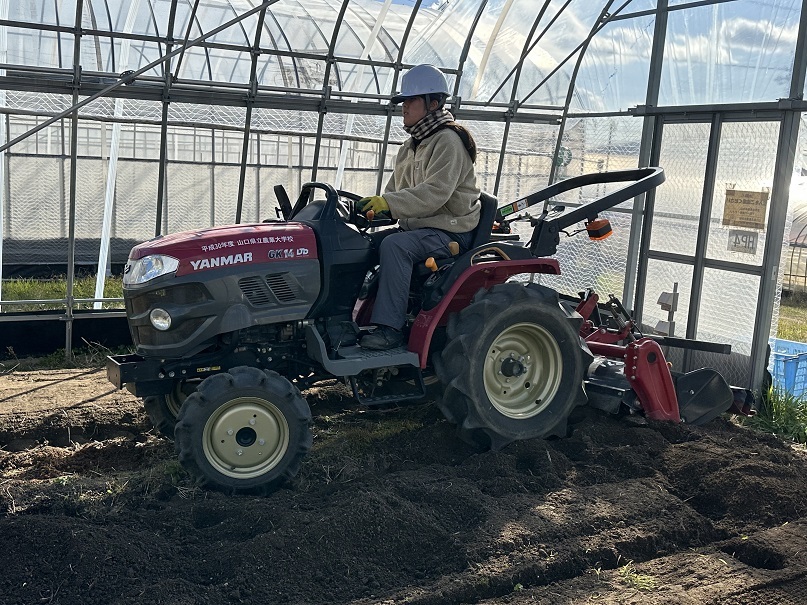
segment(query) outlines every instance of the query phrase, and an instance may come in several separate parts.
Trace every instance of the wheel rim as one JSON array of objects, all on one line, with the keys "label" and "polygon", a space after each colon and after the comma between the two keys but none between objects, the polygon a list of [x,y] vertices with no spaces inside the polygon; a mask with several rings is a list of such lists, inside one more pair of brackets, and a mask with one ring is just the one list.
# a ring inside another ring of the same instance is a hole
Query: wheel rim
[{"label": "wheel rim", "polygon": [[275,405],[264,399],[256,397],[239,397],[228,402],[217,409],[205,424],[203,436],[203,445],[206,458],[216,470],[230,477],[245,479],[261,476],[276,466],[283,457],[289,447],[289,427],[284,415]]},{"label": "wheel rim", "polygon": [[193,393],[195,389],[195,384],[191,385],[188,381],[181,381],[176,383],[171,393],[165,395],[165,400],[166,406],[175,419],[179,414],[180,408],[189,395]]},{"label": "wheel rim", "polygon": [[518,419],[529,418],[538,414],[552,401],[558,391],[563,367],[562,354],[555,338],[543,327],[530,323],[519,323],[508,327],[497,336],[487,351],[483,374],[485,390],[492,405],[505,416]]}]

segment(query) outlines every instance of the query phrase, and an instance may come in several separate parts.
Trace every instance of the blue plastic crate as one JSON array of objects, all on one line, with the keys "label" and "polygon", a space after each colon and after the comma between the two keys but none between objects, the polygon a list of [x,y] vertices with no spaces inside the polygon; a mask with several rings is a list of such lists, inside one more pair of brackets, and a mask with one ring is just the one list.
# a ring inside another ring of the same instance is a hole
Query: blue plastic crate
[{"label": "blue plastic crate", "polygon": [[770,369],[774,385],[794,396],[800,397],[807,394],[807,343],[798,342],[781,339],[770,339],[771,350]]}]

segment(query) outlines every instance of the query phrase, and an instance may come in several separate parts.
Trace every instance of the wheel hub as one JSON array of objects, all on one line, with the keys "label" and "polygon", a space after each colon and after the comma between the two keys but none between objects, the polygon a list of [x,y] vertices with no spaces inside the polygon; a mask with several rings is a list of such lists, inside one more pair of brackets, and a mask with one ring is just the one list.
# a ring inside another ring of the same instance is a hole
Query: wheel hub
[{"label": "wheel hub", "polygon": [[269,401],[255,397],[239,397],[221,406],[210,418],[205,426],[204,443],[205,453],[209,462],[221,472],[231,477],[248,478],[261,475],[276,465],[286,452],[289,442],[289,428],[286,420],[281,411]]},{"label": "wheel hub", "polygon": [[250,427],[242,427],[236,434],[236,441],[239,445],[244,447],[248,447],[254,444],[257,439],[257,435],[254,429]]},{"label": "wheel hub", "polygon": [[502,362],[501,373],[506,377],[512,377],[519,376],[525,372],[525,366],[521,361],[508,357]]},{"label": "wheel hub", "polygon": [[518,419],[527,418],[537,415],[550,403],[557,393],[562,375],[563,361],[561,350],[556,340],[547,329],[537,324],[524,322],[507,327],[494,339],[489,348],[484,363],[483,380],[487,396],[496,410],[508,417]]}]

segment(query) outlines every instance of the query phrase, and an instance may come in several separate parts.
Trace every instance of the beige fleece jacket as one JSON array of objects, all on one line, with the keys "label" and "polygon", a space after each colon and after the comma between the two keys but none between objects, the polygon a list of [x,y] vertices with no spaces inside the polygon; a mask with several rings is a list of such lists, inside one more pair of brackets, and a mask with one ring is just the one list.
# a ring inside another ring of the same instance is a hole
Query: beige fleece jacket
[{"label": "beige fleece jacket", "polygon": [[402,145],[398,152],[394,170],[383,195],[389,206],[391,215],[405,231],[428,227],[441,229],[450,232],[461,233],[473,230],[478,224],[481,205],[479,201],[480,190],[477,185],[473,164],[458,134],[449,129],[443,129],[422,141],[413,152],[411,137]]}]

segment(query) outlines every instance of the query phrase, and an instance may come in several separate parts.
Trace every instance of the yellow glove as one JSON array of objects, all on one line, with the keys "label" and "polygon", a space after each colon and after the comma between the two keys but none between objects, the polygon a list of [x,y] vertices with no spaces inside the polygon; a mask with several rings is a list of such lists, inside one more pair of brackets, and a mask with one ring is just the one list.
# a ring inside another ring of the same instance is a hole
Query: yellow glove
[{"label": "yellow glove", "polygon": [[366,214],[370,210],[377,214],[380,213],[385,213],[389,214],[390,210],[387,201],[381,196],[371,196],[360,199],[358,203],[361,212]]}]

